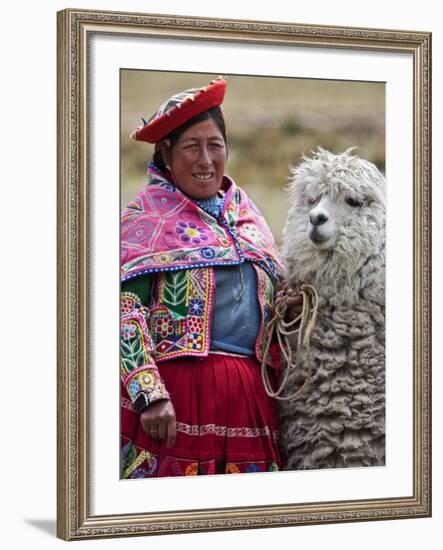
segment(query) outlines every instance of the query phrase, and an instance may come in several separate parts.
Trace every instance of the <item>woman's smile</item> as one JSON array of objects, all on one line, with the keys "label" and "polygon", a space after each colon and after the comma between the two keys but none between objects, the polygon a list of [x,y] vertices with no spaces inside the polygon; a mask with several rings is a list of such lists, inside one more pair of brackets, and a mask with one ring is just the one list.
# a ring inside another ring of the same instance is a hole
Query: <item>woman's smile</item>
[{"label": "woman's smile", "polygon": [[214,173],[212,172],[210,173],[199,174],[197,173],[193,174],[193,177],[201,181],[207,181],[211,180],[214,176]]},{"label": "woman's smile", "polygon": [[208,119],[192,126],[185,131],[166,155],[166,160],[178,188],[188,196],[194,199],[206,199],[215,195],[222,185],[226,156],[226,146],[222,134],[213,119]]}]

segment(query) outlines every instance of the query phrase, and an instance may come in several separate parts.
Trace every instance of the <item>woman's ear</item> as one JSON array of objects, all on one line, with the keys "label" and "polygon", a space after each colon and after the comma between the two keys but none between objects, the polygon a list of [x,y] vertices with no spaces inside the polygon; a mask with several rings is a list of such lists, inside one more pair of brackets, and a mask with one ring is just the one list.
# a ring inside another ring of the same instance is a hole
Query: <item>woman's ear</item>
[{"label": "woman's ear", "polygon": [[170,144],[171,144],[169,139],[165,139],[158,143],[158,148],[160,151],[165,167],[169,170],[171,170],[169,163],[170,163]]}]

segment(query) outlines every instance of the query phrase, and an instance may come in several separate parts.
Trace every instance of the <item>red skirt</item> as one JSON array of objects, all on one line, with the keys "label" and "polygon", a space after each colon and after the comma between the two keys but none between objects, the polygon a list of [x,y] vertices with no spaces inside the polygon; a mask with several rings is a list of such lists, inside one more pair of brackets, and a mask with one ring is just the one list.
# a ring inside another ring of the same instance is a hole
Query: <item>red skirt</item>
[{"label": "red skirt", "polygon": [[167,449],[165,440],[150,438],[143,429],[138,415],[132,410],[127,391],[122,386],[121,403],[121,478],[157,477],[208,474],[274,471],[281,469],[281,462],[278,441],[278,411],[276,402],[267,395],[262,382],[259,362],[254,358],[215,354],[211,354],[205,358],[182,358],[158,363],[158,367],[175,409],[177,432],[175,446]]}]

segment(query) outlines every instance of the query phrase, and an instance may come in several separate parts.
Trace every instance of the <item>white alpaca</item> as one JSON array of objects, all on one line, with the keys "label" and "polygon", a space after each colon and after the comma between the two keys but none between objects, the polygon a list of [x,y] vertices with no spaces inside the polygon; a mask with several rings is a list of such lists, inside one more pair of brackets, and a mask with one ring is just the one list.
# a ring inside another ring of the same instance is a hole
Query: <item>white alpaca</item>
[{"label": "white alpaca", "polygon": [[[288,454],[287,469],[302,469],[381,465],[385,462],[384,419],[385,415],[385,204],[385,180],[373,164],[351,153],[352,148],[337,156],[320,148],[312,158],[304,158],[300,165],[291,169],[292,175],[289,188],[291,204],[283,234],[282,254],[286,265],[288,283],[306,282],[315,286],[319,294],[318,320],[311,339],[312,365],[312,381],[296,400],[284,402],[281,407],[282,442]],[[306,357],[303,366],[289,376],[288,394],[300,386],[307,376]]]}]

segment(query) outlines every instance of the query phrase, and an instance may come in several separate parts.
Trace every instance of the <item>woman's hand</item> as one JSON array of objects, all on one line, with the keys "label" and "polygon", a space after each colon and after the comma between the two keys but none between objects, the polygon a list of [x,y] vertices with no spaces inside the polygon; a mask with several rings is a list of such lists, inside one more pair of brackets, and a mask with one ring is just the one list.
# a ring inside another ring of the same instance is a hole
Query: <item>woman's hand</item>
[{"label": "woman's hand", "polygon": [[276,299],[274,305],[274,310],[278,307],[284,307],[285,313],[285,318],[286,322],[290,322],[297,318],[301,314],[303,306],[303,297],[297,286],[289,285],[282,285],[284,284],[278,286]]},{"label": "woman's hand", "polygon": [[287,299],[286,321],[290,322],[296,318],[301,314],[303,306],[303,296],[296,287],[288,286],[285,289]]},{"label": "woman's hand", "polygon": [[176,418],[174,406],[169,399],[163,399],[150,404],[140,415],[140,420],[144,429],[148,436],[152,438],[167,439],[166,444],[169,449],[174,446],[176,438]]}]

